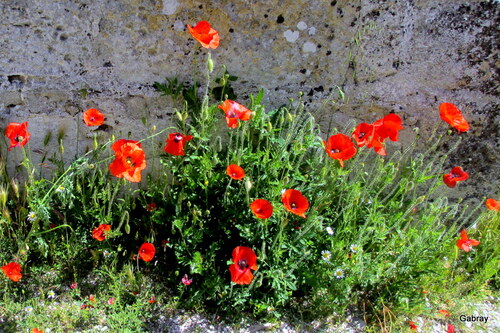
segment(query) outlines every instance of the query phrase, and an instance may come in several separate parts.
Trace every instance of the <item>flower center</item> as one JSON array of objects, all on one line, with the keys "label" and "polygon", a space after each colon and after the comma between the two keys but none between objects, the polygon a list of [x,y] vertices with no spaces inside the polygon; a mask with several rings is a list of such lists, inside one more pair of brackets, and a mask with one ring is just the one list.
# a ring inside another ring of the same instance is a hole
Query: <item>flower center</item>
[{"label": "flower center", "polygon": [[452,173],[452,177],[455,178],[457,178],[461,176],[461,175],[454,173]]},{"label": "flower center", "polygon": [[24,139],[24,137],[20,135],[18,135],[15,140],[18,142],[22,142]]},{"label": "flower center", "polygon": [[177,133],[175,137],[174,138],[174,142],[177,143],[181,141],[182,139],[182,135],[178,133]]},{"label": "flower center", "polygon": [[367,133],[361,132],[358,136],[359,139],[362,139],[366,134]]},{"label": "flower center", "polygon": [[90,117],[90,121],[93,121],[91,122],[95,121],[95,118],[94,117]]},{"label": "flower center", "polygon": [[290,206],[291,206],[292,209],[298,208],[297,207],[296,203],[292,202]]},{"label": "flower center", "polygon": [[227,117],[230,118],[236,118],[238,117],[237,113],[233,111],[229,111]]},{"label": "flower center", "polygon": [[238,265],[240,268],[241,269],[245,269],[249,267],[248,263],[246,259],[242,259],[238,261]]},{"label": "flower center", "polygon": [[131,157],[127,157],[126,160],[127,164],[131,166],[131,167],[135,167],[136,165],[134,161]]},{"label": "flower center", "polygon": [[330,149],[331,153],[338,153],[341,151],[337,149],[331,149],[331,151]]}]

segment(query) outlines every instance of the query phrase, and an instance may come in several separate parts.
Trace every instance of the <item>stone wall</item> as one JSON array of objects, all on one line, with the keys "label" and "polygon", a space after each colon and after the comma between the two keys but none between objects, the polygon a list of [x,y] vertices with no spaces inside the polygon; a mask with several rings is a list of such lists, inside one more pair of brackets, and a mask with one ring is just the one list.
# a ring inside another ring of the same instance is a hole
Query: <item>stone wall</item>
[{"label": "stone wall", "polygon": [[[32,136],[31,149],[42,149],[42,139],[48,131],[63,133],[67,159],[83,152],[94,132],[105,137],[114,131],[117,137],[143,138],[153,123],[160,127],[167,124],[174,105],[169,98],[160,96],[152,87],[152,83],[172,76],[191,83],[195,73],[199,74],[207,51],[201,49],[186,30],[186,24],[194,25],[200,20],[208,20],[221,34],[221,45],[211,53],[216,65],[225,64],[230,74],[239,77],[233,85],[241,103],[248,103],[248,95],[264,87],[266,94],[265,103],[270,107],[285,104],[303,91],[303,100],[327,129],[331,119],[341,128],[363,121],[371,122],[392,111],[401,115],[407,128],[419,127],[425,135],[439,120],[438,105],[445,101],[457,104],[471,124],[472,130],[464,136],[457,153],[450,157],[449,166],[462,165],[474,179],[461,192],[469,197],[498,196],[499,145],[498,78],[499,69],[498,54],[500,3],[495,1],[397,0],[360,0],[348,1],[300,0],[291,1],[269,0],[202,1],[158,0],[2,0],[0,4],[0,124],[3,128],[9,122],[29,121]],[[102,110],[107,116],[106,127],[90,130],[82,125],[81,112],[92,106]],[[407,129],[399,145],[391,143],[392,150],[412,141],[413,132]],[[347,99],[339,102],[336,85],[344,91]],[[150,120],[145,126],[141,121],[142,117]]]}]

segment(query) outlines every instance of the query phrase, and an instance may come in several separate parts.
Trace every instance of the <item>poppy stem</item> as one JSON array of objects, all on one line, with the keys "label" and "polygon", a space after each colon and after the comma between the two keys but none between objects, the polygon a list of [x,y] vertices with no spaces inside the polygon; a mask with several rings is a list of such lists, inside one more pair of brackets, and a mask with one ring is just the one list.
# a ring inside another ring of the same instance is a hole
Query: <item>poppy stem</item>
[{"label": "poppy stem", "polygon": [[453,281],[455,268],[457,261],[459,253],[459,248],[456,246],[454,246],[455,252],[455,258],[453,262],[453,264],[451,270],[451,274],[450,281]]}]

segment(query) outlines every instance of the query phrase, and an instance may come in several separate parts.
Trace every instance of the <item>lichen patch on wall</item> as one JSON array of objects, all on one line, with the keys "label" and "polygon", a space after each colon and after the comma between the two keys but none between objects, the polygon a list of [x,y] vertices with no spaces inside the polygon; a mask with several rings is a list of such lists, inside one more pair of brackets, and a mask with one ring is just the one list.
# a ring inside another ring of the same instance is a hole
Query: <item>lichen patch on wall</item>
[{"label": "lichen patch on wall", "polygon": [[176,0],[162,0],[163,4],[162,14],[167,15],[174,15],[179,5],[179,2]]},{"label": "lichen patch on wall", "polygon": [[295,43],[299,37],[299,33],[298,31],[286,30],[283,34],[285,38],[288,42]]}]

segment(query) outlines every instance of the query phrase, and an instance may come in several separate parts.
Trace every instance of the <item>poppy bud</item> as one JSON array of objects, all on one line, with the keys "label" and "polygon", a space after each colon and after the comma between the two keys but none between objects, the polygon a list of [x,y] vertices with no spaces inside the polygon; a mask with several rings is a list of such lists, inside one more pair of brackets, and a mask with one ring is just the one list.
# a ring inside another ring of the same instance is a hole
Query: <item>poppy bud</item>
[{"label": "poppy bud", "polygon": [[60,153],[63,154],[64,154],[64,147],[63,142],[64,141],[60,140],[60,144],[59,149],[60,147]]},{"label": "poppy bud", "polygon": [[270,123],[272,122],[268,122],[267,127],[268,127],[268,131],[271,132],[273,128],[272,124]]},{"label": "poppy bud", "polygon": [[[216,147],[219,149],[217,150],[218,152],[222,151],[223,147],[222,146],[222,138],[219,136],[217,136],[215,142],[216,140]],[[209,185],[207,184],[209,183],[205,184],[205,185]]]},{"label": "poppy bud", "polygon": [[16,198],[19,198],[19,188],[18,184],[16,180],[11,180],[11,186],[15,195]]},{"label": "poppy bud", "polygon": [[181,121],[182,122],[183,121],[183,117],[181,113],[177,111],[176,114],[176,115],[180,122]]},{"label": "poppy bud", "polygon": [[294,117],[293,116],[293,115],[288,112],[286,115],[287,120],[290,122],[292,122]]},{"label": "poppy bud", "polygon": [[207,66],[207,70],[208,68],[209,73],[212,73],[214,66],[213,61],[211,57],[211,55],[212,54],[208,53]]},{"label": "poppy bud", "polygon": [[154,125],[151,127],[151,131],[154,132],[156,132],[156,127],[157,129],[156,125]]},{"label": "poppy bud", "polygon": [[0,186],[0,206],[2,209],[6,206],[7,198],[7,193],[6,189],[2,186],[1,188]]},{"label": "poppy bud", "polygon": [[252,187],[252,185],[251,181],[247,179],[245,182],[245,188],[248,193]]},{"label": "poppy bud", "polygon": [[97,137],[95,134],[93,137],[93,145],[95,151],[98,147]]},{"label": "poppy bud", "polygon": [[406,191],[408,191],[408,192],[412,190],[413,189],[415,184],[413,183],[415,182],[409,181],[406,185]]},{"label": "poppy bud", "polygon": [[416,203],[416,204],[420,204],[421,203],[425,200],[425,196],[421,196],[417,198]]},{"label": "poppy bud", "polygon": [[111,135],[111,140],[112,142],[117,140],[116,139],[116,138],[114,134]]}]

